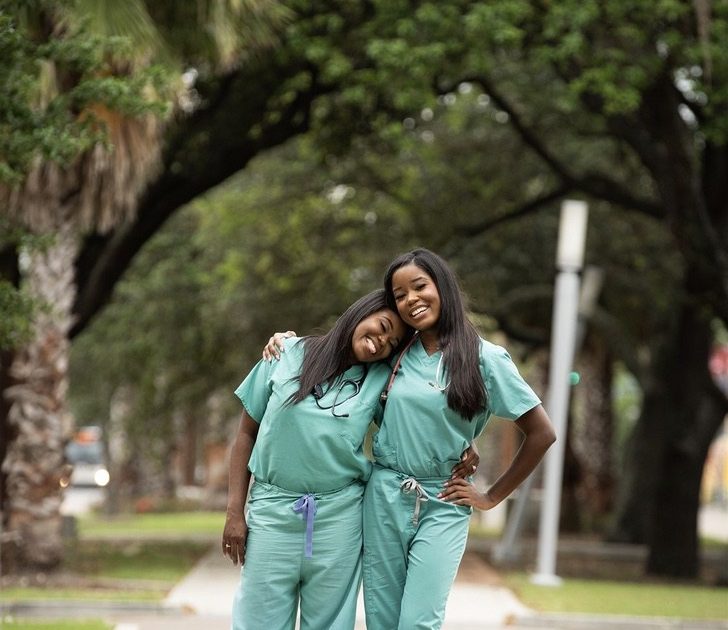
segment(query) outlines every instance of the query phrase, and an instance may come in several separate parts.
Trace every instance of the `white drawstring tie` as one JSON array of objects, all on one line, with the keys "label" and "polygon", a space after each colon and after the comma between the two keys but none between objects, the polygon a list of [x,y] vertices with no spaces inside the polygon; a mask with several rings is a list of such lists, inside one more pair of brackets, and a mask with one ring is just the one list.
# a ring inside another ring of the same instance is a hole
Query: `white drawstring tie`
[{"label": "white drawstring tie", "polygon": [[421,503],[429,501],[429,497],[419,482],[414,477],[408,477],[401,482],[400,487],[401,491],[406,494],[410,494],[414,493],[416,496],[414,513],[412,520],[414,526],[418,525]]}]

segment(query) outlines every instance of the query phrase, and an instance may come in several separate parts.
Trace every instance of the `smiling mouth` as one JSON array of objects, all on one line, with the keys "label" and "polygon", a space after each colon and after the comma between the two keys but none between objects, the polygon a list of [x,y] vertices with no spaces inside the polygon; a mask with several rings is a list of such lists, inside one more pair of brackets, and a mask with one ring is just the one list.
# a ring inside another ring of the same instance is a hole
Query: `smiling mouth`
[{"label": "smiling mouth", "polygon": [[427,310],[427,306],[420,306],[410,312],[410,317],[415,318],[419,317],[421,315]]},{"label": "smiling mouth", "polygon": [[365,337],[365,342],[370,353],[370,354],[375,355],[379,350],[377,346],[373,340],[369,337]]}]

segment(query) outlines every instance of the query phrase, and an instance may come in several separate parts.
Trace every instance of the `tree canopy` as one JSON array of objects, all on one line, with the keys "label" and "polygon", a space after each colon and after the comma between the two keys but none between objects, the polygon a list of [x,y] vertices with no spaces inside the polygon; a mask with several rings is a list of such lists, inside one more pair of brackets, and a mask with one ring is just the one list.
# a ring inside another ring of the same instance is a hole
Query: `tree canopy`
[{"label": "tree canopy", "polygon": [[[481,261],[495,272],[483,283],[507,303],[530,311],[518,319],[503,307],[502,320],[539,338],[538,313],[546,310],[534,291],[525,301],[508,272],[499,277],[494,260],[542,279],[550,253],[538,239],[550,225],[547,210],[568,194],[586,197],[613,232],[596,240],[605,250],[614,234],[634,250],[621,253],[641,275],[615,274],[603,302],[622,325],[612,329],[612,338],[643,339],[648,350],[641,352],[645,401],[630,455],[634,467],[621,508],[620,538],[651,544],[650,570],[675,575],[695,575],[697,554],[696,519],[700,471],[710,441],[726,411],[725,397],[715,386],[706,367],[716,321],[728,322],[728,107],[728,5],[698,1],[662,0],[656,3],[501,0],[489,2],[291,1],[274,25],[274,43],[264,56],[243,47],[229,57],[200,52],[179,3],[135,3],[198,74],[189,111],[166,126],[158,167],[130,216],[107,229],[87,231],[75,259],[74,336],[81,332],[108,301],[114,287],[146,242],[182,207],[231,177],[268,149],[310,130],[326,164],[351,165],[350,180],[334,178],[330,192],[332,199],[377,188],[392,197],[405,226],[403,244],[418,239],[417,226],[433,236],[433,246],[454,259],[461,255],[464,276],[476,279]],[[344,212],[329,215],[304,199],[298,212],[281,214],[246,251],[219,263],[229,278],[245,266],[239,285],[254,293],[265,273],[295,261],[310,262],[305,243],[352,245],[369,232]],[[502,235],[527,237],[537,254],[533,257],[492,237],[497,228]],[[301,235],[287,251],[270,250],[286,224]],[[680,520],[669,532],[659,528],[659,517],[668,507]],[[472,113],[443,114],[442,107],[472,99]],[[337,287],[351,280],[341,267],[324,276]],[[651,310],[628,291],[636,286],[656,299]],[[284,295],[292,295],[290,287],[277,274],[271,278]],[[434,212],[447,207],[448,226]],[[380,217],[377,194],[369,200]],[[483,246],[489,259],[472,255]],[[434,186],[439,178],[454,190]],[[369,187],[352,183],[369,177]],[[201,46],[219,40],[202,37]]]}]

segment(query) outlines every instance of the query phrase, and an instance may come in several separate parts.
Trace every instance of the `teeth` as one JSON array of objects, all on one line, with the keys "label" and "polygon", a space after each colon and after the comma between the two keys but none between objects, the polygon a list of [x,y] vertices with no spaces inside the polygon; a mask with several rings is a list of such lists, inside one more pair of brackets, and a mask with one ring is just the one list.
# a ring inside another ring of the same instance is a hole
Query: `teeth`
[{"label": "teeth", "polygon": [[371,354],[376,354],[377,350],[376,346],[371,338],[367,337],[366,336],[365,340],[369,350]]},{"label": "teeth", "polygon": [[426,307],[423,306],[411,311],[410,316],[415,317],[419,315],[425,311]]}]

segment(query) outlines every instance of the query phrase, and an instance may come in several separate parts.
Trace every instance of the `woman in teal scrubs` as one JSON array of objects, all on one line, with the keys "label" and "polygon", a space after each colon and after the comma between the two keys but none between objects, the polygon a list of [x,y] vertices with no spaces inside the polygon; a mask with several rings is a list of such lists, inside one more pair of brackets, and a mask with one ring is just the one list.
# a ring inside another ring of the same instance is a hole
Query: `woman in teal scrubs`
[{"label": "woman in teal scrubs", "polygon": [[[380,428],[373,441],[375,464],[366,489],[364,503],[364,600],[368,630],[407,630],[440,628],[443,623],[447,598],[464,550],[472,507],[487,511],[501,502],[531,473],[555,438],[553,428],[538,398],[521,377],[506,350],[482,339],[467,319],[456,277],[443,259],[428,250],[418,249],[394,259],[385,276],[385,288],[390,306],[396,308],[403,321],[418,332],[414,342],[403,351],[400,367],[388,393]],[[513,421],[526,437],[510,465],[484,493],[479,493],[468,479],[450,477],[450,470],[468,444],[479,435],[492,415]]]},{"label": "woman in teal scrubs", "polygon": [[[244,566],[233,606],[234,630],[293,630],[299,608],[301,630],[350,630],[354,628],[357,592],[361,581],[362,505],[364,485],[372,469],[361,448],[391,369],[382,360],[389,356],[408,332],[396,312],[387,306],[382,289],[354,302],[325,335],[288,339],[280,362],[259,361],[235,392],[244,408],[231,454],[227,514],[223,535],[223,553]],[[251,474],[254,478],[249,497],[247,519],[243,512]]]}]

